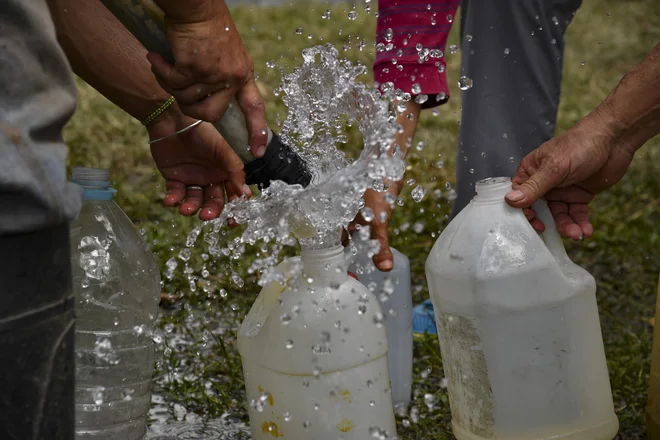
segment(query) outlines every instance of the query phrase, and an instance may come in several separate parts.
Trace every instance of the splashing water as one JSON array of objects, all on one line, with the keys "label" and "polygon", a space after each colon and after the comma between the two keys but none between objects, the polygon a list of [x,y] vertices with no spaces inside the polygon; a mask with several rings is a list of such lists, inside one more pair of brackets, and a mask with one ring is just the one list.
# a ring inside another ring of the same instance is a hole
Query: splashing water
[{"label": "splashing water", "polygon": [[[211,255],[231,255],[236,260],[245,248],[244,244],[253,245],[261,241],[271,243],[272,257],[257,260],[250,269],[251,273],[276,264],[281,245],[294,246],[297,240],[301,245],[318,248],[339,244],[342,230],[349,224],[363,205],[362,196],[366,189],[385,190],[385,180],[398,180],[402,178],[405,168],[400,156],[388,154],[397,130],[391,104],[395,96],[394,90],[382,95],[376,88],[359,82],[356,77],[367,73],[367,67],[339,59],[337,49],[331,45],[310,47],[303,51],[303,64],[293,72],[285,76],[275,94],[280,94],[289,111],[283,126],[282,139],[297,150],[306,162],[313,176],[310,186],[305,188],[276,181],[258,197],[247,200],[237,200],[227,205],[221,216],[194,229],[189,236],[186,245],[191,248],[206,227],[204,237]],[[350,160],[336,145],[349,142],[345,129],[355,124],[362,135],[364,146],[358,160]],[[223,249],[219,232],[229,217],[248,226],[240,238]]]}]

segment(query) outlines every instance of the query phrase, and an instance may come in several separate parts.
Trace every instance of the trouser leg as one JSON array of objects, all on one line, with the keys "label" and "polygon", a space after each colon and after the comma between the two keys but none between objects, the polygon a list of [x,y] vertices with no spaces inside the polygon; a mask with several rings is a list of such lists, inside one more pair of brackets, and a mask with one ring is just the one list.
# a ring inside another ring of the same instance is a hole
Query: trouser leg
[{"label": "trouser leg", "polygon": [[476,181],[490,177],[513,176],[522,158],[554,135],[560,92],[565,31],[582,0],[463,0],[461,7],[461,31],[462,59],[461,74],[473,80],[473,88],[461,91],[462,114],[457,153],[457,198],[454,203],[453,217],[474,197]]},{"label": "trouser leg", "polygon": [[0,439],[39,440],[73,440],[74,415],[74,303],[71,285],[68,224],[40,231],[22,234],[0,236],[0,383]]}]

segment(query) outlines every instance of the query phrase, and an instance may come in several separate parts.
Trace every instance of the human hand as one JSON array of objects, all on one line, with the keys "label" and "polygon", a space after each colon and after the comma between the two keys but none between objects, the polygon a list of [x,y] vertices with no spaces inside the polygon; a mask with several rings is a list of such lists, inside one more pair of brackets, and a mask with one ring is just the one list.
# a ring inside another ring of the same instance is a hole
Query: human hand
[{"label": "human hand", "polygon": [[[157,142],[151,145],[152,156],[161,174],[166,180],[166,194],[164,200],[165,206],[172,207],[179,206],[179,211],[182,215],[191,216],[200,211],[200,220],[210,220],[219,216],[226,202],[242,196],[251,197],[251,192],[245,181],[242,162],[212,125],[205,122],[180,134]],[[154,140],[171,134],[196,122],[192,119],[182,116],[177,122],[167,119],[153,123],[148,129],[150,139]],[[202,189],[187,187],[192,185],[202,187]]]},{"label": "human hand", "polygon": [[620,141],[606,125],[600,123],[596,113],[582,120],[572,128],[545,143],[524,158],[512,180],[514,190],[506,195],[505,199],[508,204],[517,208],[528,208],[524,211],[536,230],[543,231],[545,227],[530,207],[535,201],[542,197],[547,200],[558,230],[562,236],[578,240],[592,235],[593,227],[589,220],[588,205],[596,194],[614,185],[623,177],[633,158],[635,149]]},{"label": "human hand", "polygon": [[222,117],[234,97],[245,116],[249,137],[250,150],[256,158],[263,156],[267,142],[267,128],[264,103],[254,80],[254,70],[253,63],[245,48],[227,7],[223,1],[193,1],[188,4],[171,0],[160,0],[159,4],[164,10],[167,36],[175,61],[173,66],[157,53],[150,53],[146,56],[152,66],[152,70],[161,86],[175,97],[183,113],[194,118],[214,122]]},{"label": "human hand", "polygon": [[380,246],[379,251],[373,257],[373,264],[380,270],[386,272],[392,270],[393,266],[393,255],[389,246],[388,231],[388,225],[392,212],[394,206],[394,202],[400,193],[402,186],[402,182],[398,181],[391,184],[387,191],[383,192],[378,192],[371,189],[368,189],[363,196],[365,203],[365,208],[369,208],[373,213],[373,218],[368,221],[364,218],[362,212],[358,213],[354,221],[348,227],[349,232],[352,233],[357,229],[355,225],[357,224],[370,226],[371,240],[379,240]]}]

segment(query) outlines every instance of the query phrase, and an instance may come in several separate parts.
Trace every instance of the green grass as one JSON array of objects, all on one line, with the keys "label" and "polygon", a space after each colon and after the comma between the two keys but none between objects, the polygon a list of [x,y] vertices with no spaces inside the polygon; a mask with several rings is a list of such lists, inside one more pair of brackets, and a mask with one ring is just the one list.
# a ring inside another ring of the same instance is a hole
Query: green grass
[{"label": "green grass", "polygon": [[[654,314],[655,289],[660,269],[660,179],[660,139],[655,138],[640,152],[626,178],[608,193],[598,196],[591,209],[596,232],[592,239],[568,246],[572,258],[595,276],[599,286],[598,296],[610,374],[623,439],[643,438],[644,422],[643,411],[647,395],[652,329],[648,321]],[[227,412],[244,419],[246,414],[240,362],[235,349],[235,328],[258,292],[256,276],[245,273],[251,257],[247,257],[239,273],[247,280],[243,288],[232,287],[224,274],[225,259],[206,264],[213,275],[207,280],[212,292],[208,295],[200,285],[193,293],[179,270],[172,280],[164,279],[164,292],[184,296],[183,307],[164,313],[163,323],[174,322],[196,342],[188,347],[163,347],[164,357],[158,368],[175,380],[160,386],[168,398],[202,414],[217,415]],[[118,192],[116,200],[143,232],[164,269],[167,260],[175,255],[198,220],[183,218],[161,207],[163,183],[150,158],[143,128],[81,81],[79,109],[64,134],[71,148],[70,165],[109,167]],[[629,68],[660,40],[660,4],[655,0],[587,0],[569,28],[558,130],[565,130],[598,104]],[[370,65],[374,52],[375,17],[358,7],[358,20],[348,20],[342,6],[332,6],[332,20],[321,19],[325,5],[296,4],[279,8],[239,7],[232,11],[255,63],[265,94],[271,126],[278,127],[286,115],[284,105],[270,92],[278,85],[282,68],[287,73],[300,63],[302,48],[329,41],[340,47],[350,44],[351,48],[341,53],[350,59]],[[415,301],[428,297],[423,265],[430,248],[447,221],[450,204],[445,200],[433,200],[432,191],[454,181],[454,159],[460,104],[456,85],[459,57],[448,55],[450,83],[454,85],[452,101],[441,109],[440,116],[423,115],[417,137],[428,145],[423,151],[410,154],[408,175],[425,186],[429,195],[418,205],[408,196],[412,186],[405,189],[406,204],[395,211],[391,233],[393,245],[411,258]],[[415,402],[421,416],[407,428],[401,419],[399,434],[405,440],[450,438],[448,396],[439,385],[443,375],[437,339],[429,336],[415,342]],[[412,237],[403,224],[424,223],[426,233]],[[431,412],[424,406],[424,393],[436,394],[438,404]],[[231,328],[220,335],[211,331],[219,319]],[[198,273],[205,262],[196,254],[189,264]],[[446,166],[439,170],[429,166],[441,154]],[[368,43],[363,50],[357,49],[358,37]],[[219,287],[230,291],[226,298],[218,294]],[[268,60],[276,60],[276,69],[266,67]],[[456,43],[458,30],[456,25],[451,38]],[[193,372],[192,377],[182,377],[181,371]],[[236,236],[236,231],[226,233],[228,238]],[[303,27],[302,36],[294,31]]]}]

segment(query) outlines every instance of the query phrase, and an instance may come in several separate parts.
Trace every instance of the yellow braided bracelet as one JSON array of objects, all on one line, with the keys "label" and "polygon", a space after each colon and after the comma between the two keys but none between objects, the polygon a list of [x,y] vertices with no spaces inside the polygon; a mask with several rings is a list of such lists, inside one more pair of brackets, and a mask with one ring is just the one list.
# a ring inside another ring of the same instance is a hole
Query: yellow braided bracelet
[{"label": "yellow braided bracelet", "polygon": [[168,108],[175,102],[175,98],[172,96],[166,100],[161,106],[145,119],[142,123],[145,127],[146,126],[152,122]]}]

